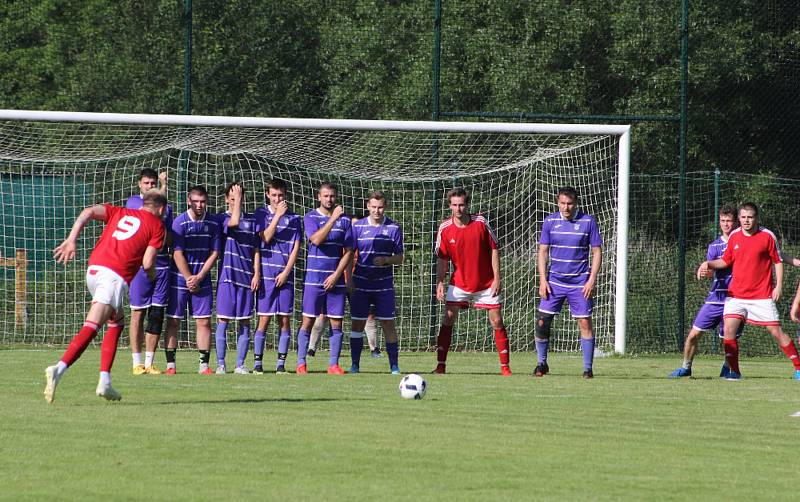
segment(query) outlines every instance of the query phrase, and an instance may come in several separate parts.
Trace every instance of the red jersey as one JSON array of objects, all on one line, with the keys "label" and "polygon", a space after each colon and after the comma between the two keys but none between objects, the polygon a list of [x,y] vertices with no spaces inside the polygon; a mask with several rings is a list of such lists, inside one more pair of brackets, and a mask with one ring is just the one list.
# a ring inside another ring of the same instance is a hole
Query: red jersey
[{"label": "red jersey", "polygon": [[470,215],[470,221],[463,227],[458,227],[452,217],[441,223],[437,235],[436,249],[438,258],[450,260],[453,264],[454,270],[450,280],[450,284],[468,292],[477,292],[491,287],[494,277],[491,258],[493,250],[498,248],[497,240],[488,223],[482,215]]},{"label": "red jersey", "polygon": [[772,265],[781,262],[776,239],[772,232],[764,228],[759,227],[752,235],[748,236],[740,229],[736,229],[731,233],[726,250],[721,257],[729,267],[732,267],[732,277],[728,290],[729,297],[752,300],[771,298],[773,287]]},{"label": "red jersey", "polygon": [[165,234],[164,228],[160,219],[148,211],[135,209],[129,209],[106,204],[106,225],[89,259],[89,265],[103,266],[112,270],[118,274],[129,284],[140,268],[144,254],[149,245],[158,250],[162,247]]}]

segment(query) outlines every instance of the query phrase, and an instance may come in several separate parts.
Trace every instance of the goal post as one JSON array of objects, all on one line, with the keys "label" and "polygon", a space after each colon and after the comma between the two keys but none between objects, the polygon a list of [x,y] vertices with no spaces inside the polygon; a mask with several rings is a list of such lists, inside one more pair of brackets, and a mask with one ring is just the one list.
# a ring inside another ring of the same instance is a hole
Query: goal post
[{"label": "goal post", "polygon": [[[429,350],[435,343],[435,333],[443,311],[432,295],[435,230],[449,212],[443,196],[449,187],[464,186],[472,195],[471,210],[484,213],[500,240],[505,318],[514,351],[532,350],[538,287],[536,272],[537,241],[544,216],[557,210],[556,193],[559,186],[571,185],[579,189],[581,209],[597,217],[604,239],[603,265],[598,283],[594,318],[600,350],[625,352],[630,126],[624,125],[555,124],[305,119],[92,113],[0,110],[0,178],[2,254],[18,248],[28,250],[28,322],[23,330],[14,329],[5,275],[0,291],[0,343],[65,343],[81,320],[87,298],[81,275],[99,229],[87,227],[76,264],[57,269],[49,255],[82,207],[101,202],[121,204],[136,191],[137,174],[144,166],[170,173],[169,199],[177,214],[185,210],[185,190],[194,183],[208,186],[212,211],[224,211],[221,190],[234,179],[245,182],[247,212],[264,204],[264,186],[273,176],[287,180],[292,211],[302,215],[316,206],[315,192],[322,181],[333,181],[340,187],[340,200],[349,216],[364,214],[364,197],[376,188],[388,193],[387,214],[400,223],[407,238],[407,262],[395,270],[398,299],[398,330],[404,350]],[[455,350],[494,350],[492,334],[483,312],[465,311],[454,333]],[[565,310],[554,325],[554,350],[578,350],[578,329]],[[182,343],[192,344],[194,327],[182,332]],[[298,260],[299,278],[305,262]]]}]

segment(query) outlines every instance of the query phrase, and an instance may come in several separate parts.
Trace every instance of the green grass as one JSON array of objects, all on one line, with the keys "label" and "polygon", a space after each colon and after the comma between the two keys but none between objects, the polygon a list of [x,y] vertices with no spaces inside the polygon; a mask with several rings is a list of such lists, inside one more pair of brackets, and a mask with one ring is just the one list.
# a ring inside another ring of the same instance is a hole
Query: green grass
[{"label": "green grass", "polygon": [[[538,380],[530,377],[535,355],[518,353],[512,358],[513,378],[499,377],[495,354],[450,354],[449,375],[425,375],[431,387],[423,401],[402,400],[397,389],[399,377],[385,374],[386,360],[366,359],[360,375],[196,375],[195,352],[179,353],[179,375],[131,377],[127,352],[119,351],[113,384],[124,395],[120,403],[108,403],[94,396],[100,352],[91,350],[64,376],[52,406],[43,401],[44,367],[58,359],[61,350],[30,351],[0,350],[0,433],[1,499],[208,499],[445,501],[450,500],[795,500],[800,420],[789,415],[800,410],[800,383],[789,379],[791,366],[784,358],[743,360],[744,381],[719,381],[719,359],[702,358],[695,362],[695,379],[677,381],[665,379],[680,357],[610,358],[596,360],[594,381],[582,380],[579,357],[555,355],[551,360],[552,374]],[[425,372],[433,367],[433,354],[401,354],[405,371]],[[324,369],[327,353],[310,360],[311,371]]]}]

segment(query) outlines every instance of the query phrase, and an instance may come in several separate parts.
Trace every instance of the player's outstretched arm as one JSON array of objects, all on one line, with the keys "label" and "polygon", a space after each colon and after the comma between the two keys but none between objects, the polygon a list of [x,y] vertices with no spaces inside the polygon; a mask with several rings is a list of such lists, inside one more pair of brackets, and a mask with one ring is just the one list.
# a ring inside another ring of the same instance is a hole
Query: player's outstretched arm
[{"label": "player's outstretched arm", "polygon": [[76,219],[68,236],[60,245],[55,248],[53,253],[57,263],[63,263],[65,265],[75,257],[77,245],[77,239],[83,229],[90,220],[98,220],[105,221],[107,217],[105,206],[101,205],[96,205],[84,209]]},{"label": "player's outstretched arm", "polygon": [[791,307],[790,312],[790,316],[791,320],[795,322],[800,323],[800,316],[799,318],[800,310],[800,281],[799,281]]},{"label": "player's outstretched arm", "polygon": [[547,299],[551,292],[551,289],[547,280],[547,264],[549,256],[549,245],[540,243],[539,245],[537,259],[537,266],[539,277],[539,294],[541,299]]},{"label": "player's outstretched arm", "polygon": [[796,267],[800,267],[800,258],[795,257],[786,252],[782,250],[779,253],[780,257],[783,262]]}]

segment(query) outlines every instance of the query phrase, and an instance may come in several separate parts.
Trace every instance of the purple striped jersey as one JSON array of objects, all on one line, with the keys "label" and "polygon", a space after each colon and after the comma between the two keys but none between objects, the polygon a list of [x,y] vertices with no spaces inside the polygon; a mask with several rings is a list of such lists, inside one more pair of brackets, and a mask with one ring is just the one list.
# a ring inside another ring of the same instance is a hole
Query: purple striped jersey
[{"label": "purple striped jersey", "polygon": [[[203,219],[195,221],[189,215],[188,211],[179,215],[174,221],[172,226],[173,236],[173,250],[182,250],[192,274],[197,274],[202,268],[212,251],[220,251],[220,229],[218,221],[206,212]],[[186,288],[185,280],[173,263],[173,275],[177,276],[175,287]]]},{"label": "purple striped jersey", "polygon": [[229,227],[231,215],[225,212],[221,225],[221,237],[224,236],[224,251],[222,257],[218,282],[232,283],[240,287],[249,288],[254,274],[254,255],[258,245],[258,232],[257,223],[253,215],[242,212],[240,218],[238,226],[234,227]]},{"label": "purple striped jersey", "polygon": [[[156,269],[165,269],[169,268],[170,260],[170,256],[168,246],[168,240],[165,235],[164,244],[157,254],[156,261]],[[168,204],[165,209],[162,221],[166,232],[170,231],[173,221],[173,213],[172,206]],[[141,195],[133,195],[127,199],[125,207],[129,209],[141,209],[143,206],[143,200]]]},{"label": "purple striped jersey", "polygon": [[[711,287],[705,303],[718,304],[724,304],[728,294],[728,288],[731,278],[732,268],[726,268],[724,269],[718,269],[714,271]],[[721,236],[709,244],[707,252],[707,260],[710,261],[721,258],[727,247],[727,242]]]},{"label": "purple striped jersey", "polygon": [[393,289],[393,266],[377,266],[372,264],[375,257],[382,256],[386,257],[404,253],[404,244],[402,230],[398,224],[389,218],[384,216],[383,221],[380,225],[372,225],[367,217],[358,220],[352,225],[358,254],[353,276],[356,288],[365,291],[381,291]]},{"label": "purple striped jersey", "polygon": [[[276,227],[275,234],[269,243],[265,243],[263,239],[259,238],[261,253],[261,267],[263,280],[272,281],[284,270],[287,264],[295,243],[302,240],[302,233],[300,217],[292,212],[287,211],[280,219]],[[256,210],[255,217],[260,232],[266,229],[271,223],[274,217],[274,211],[267,205]],[[294,284],[294,268],[287,279],[288,284]]]},{"label": "purple striped jersey", "polygon": [[[354,249],[355,245],[350,218],[344,214],[338,218],[326,239],[320,246],[314,245],[310,240],[311,236],[328,221],[329,217],[324,215],[317,210],[313,210],[305,215],[303,220],[306,237],[309,238],[307,255],[306,270],[304,281],[306,285],[322,286],[326,278],[336,270],[345,249]],[[343,274],[339,279],[338,286],[344,286],[344,279]]]},{"label": "purple striped jersey", "polygon": [[553,213],[545,218],[541,231],[540,244],[549,245],[550,263],[548,277],[548,281],[553,284],[569,287],[576,287],[583,286],[589,278],[590,272],[589,256],[591,248],[602,246],[603,243],[595,217],[578,211],[571,220],[564,219],[560,212]]}]

